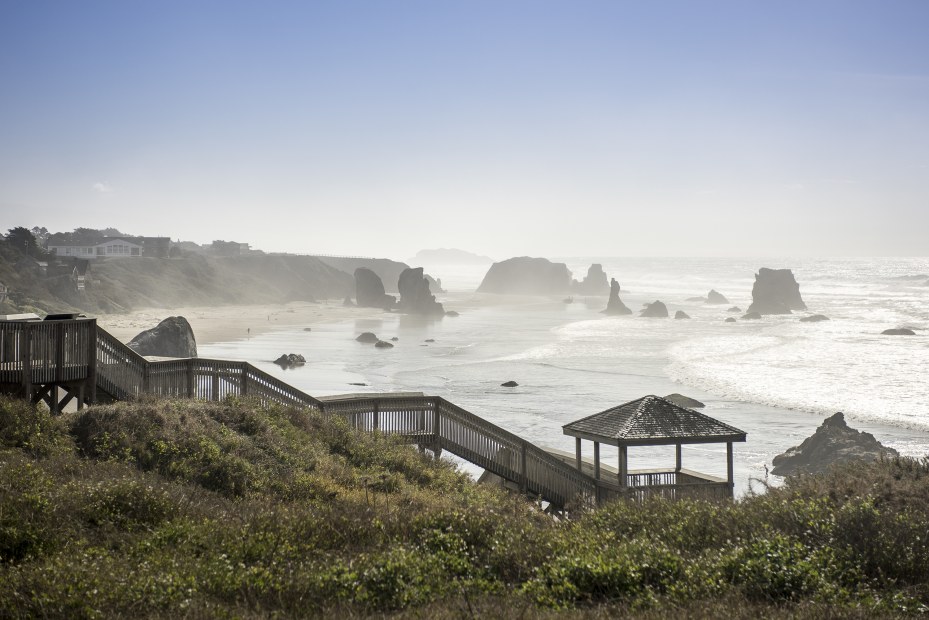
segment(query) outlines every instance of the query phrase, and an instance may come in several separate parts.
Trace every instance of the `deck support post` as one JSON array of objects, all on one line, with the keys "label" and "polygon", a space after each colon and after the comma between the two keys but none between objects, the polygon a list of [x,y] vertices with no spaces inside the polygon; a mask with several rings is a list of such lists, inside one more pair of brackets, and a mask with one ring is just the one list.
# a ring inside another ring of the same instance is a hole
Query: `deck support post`
[{"label": "deck support post", "polygon": [[681,443],[676,443],[676,463],[675,472],[678,473],[682,470],[682,447]]},{"label": "deck support post", "polygon": [[594,477],[596,480],[600,480],[600,443],[594,440],[594,464],[593,462]]},{"label": "deck support post", "polygon": [[582,471],[582,456],[581,441],[582,441],[580,437],[576,437],[576,446],[575,444],[576,452],[576,466],[578,471]]},{"label": "deck support post", "polygon": [[627,446],[623,445],[619,445],[618,468],[619,486],[625,488],[628,484],[628,469]]},{"label": "deck support post", "polygon": [[730,497],[734,497],[734,478],[733,455],[733,442],[729,441],[727,444],[727,478]]}]

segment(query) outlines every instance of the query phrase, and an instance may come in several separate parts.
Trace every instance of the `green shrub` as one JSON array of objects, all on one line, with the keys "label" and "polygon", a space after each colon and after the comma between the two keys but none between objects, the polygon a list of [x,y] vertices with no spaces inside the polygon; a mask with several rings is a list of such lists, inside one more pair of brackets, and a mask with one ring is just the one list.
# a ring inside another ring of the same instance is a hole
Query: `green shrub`
[{"label": "green shrub", "polygon": [[0,395],[0,447],[19,448],[33,456],[40,457],[47,456],[65,444],[65,429],[59,420],[53,417],[47,409],[33,405],[26,400]]}]

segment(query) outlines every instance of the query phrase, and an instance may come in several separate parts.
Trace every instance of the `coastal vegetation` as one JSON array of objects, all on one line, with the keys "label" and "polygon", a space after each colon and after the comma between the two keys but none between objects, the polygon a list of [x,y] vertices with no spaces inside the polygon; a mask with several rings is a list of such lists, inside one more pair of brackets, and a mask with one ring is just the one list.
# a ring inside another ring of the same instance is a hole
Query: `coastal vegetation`
[{"label": "coastal vegetation", "polygon": [[326,420],[300,409],[263,406],[236,398],[217,403],[153,400],[93,407],[56,417],[19,400],[2,397],[0,411],[0,617],[241,617],[393,614],[414,617],[545,617],[564,614],[575,617],[695,615],[837,617],[915,614],[929,609],[929,462],[902,458],[847,466],[824,475],[793,478],[786,485],[734,503],[675,502],[616,503],[559,521],[544,514],[533,500],[475,483],[447,462],[435,460],[388,436],[354,431],[339,419]]}]

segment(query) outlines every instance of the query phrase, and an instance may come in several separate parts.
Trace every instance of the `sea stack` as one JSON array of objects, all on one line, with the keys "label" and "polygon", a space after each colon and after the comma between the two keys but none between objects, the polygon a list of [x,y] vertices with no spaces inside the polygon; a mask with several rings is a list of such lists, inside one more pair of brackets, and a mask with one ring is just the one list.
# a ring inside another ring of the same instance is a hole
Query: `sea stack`
[{"label": "sea stack", "polygon": [[756,312],[762,315],[771,314],[789,314],[794,310],[806,310],[807,308],[800,295],[799,286],[790,269],[777,269],[761,268],[756,275],[752,293],[753,302],[748,309],[749,313]]},{"label": "sea stack", "polygon": [[163,320],[154,328],[141,332],[129,342],[128,346],[139,354],[145,356],[156,356],[186,358],[197,358],[197,347],[193,331],[188,321],[183,316],[172,316]]},{"label": "sea stack", "polygon": [[725,296],[715,290],[715,289],[711,289],[707,295],[706,300],[706,304],[728,304],[729,302]]},{"label": "sea stack", "polygon": [[608,315],[627,315],[632,314],[632,311],[623,303],[619,297],[620,285],[615,279],[611,279],[610,286],[610,293],[607,308],[601,312]]},{"label": "sea stack", "polygon": [[581,282],[573,281],[573,289],[576,294],[593,296],[606,295],[610,290],[606,273],[603,271],[602,264],[590,264],[586,277]]},{"label": "sea stack", "polygon": [[407,313],[414,314],[444,316],[445,311],[441,303],[436,302],[435,296],[431,294],[430,285],[424,276],[422,268],[409,268],[402,271],[398,280],[398,287],[401,297],[398,305],[400,310]]},{"label": "sea stack", "polygon": [[668,318],[669,314],[666,306],[662,301],[656,301],[646,305],[646,306],[641,312],[639,316],[653,318]]},{"label": "sea stack", "polygon": [[356,302],[358,307],[365,307],[380,308],[386,310],[390,310],[396,305],[396,297],[392,295],[387,295],[381,278],[373,271],[367,268],[359,267],[354,272],[356,291]]},{"label": "sea stack", "polygon": [[537,295],[549,295],[571,293],[572,276],[565,263],[554,263],[544,258],[516,257],[492,264],[477,291],[483,293]]},{"label": "sea stack", "polygon": [[812,436],[773,459],[772,473],[784,476],[803,473],[812,474],[826,472],[833,464],[857,460],[872,460],[899,456],[896,450],[883,446],[869,433],[858,431],[849,427],[845,421],[843,413],[839,412],[825,420]]}]

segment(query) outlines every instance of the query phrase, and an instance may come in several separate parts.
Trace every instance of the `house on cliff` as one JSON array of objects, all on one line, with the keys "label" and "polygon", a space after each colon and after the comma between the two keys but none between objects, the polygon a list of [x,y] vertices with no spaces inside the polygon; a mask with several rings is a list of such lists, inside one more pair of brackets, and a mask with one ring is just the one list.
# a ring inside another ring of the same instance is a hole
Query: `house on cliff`
[{"label": "house on cliff", "polygon": [[71,257],[85,259],[93,259],[111,257],[168,257],[170,249],[170,237],[114,236],[104,236],[100,234],[57,233],[49,236],[45,246],[48,251],[58,257]]}]

